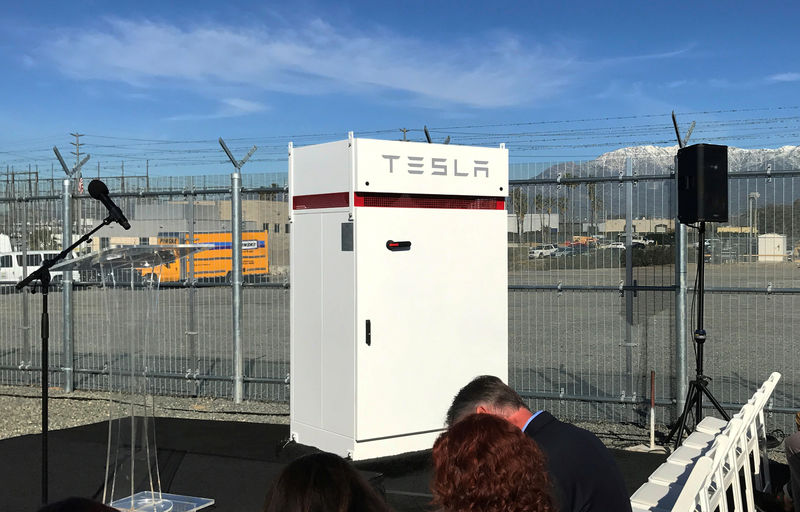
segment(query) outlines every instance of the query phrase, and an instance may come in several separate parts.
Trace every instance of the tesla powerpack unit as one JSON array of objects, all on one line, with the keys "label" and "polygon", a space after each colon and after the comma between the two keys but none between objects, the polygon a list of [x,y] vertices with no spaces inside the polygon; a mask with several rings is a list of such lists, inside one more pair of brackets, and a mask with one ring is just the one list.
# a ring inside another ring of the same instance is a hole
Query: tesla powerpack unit
[{"label": "tesla powerpack unit", "polygon": [[444,427],[446,412],[457,391],[475,376],[491,373],[505,380],[508,372],[507,261],[507,218],[504,204],[508,193],[508,153],[504,146],[490,148],[354,138],[351,133],[347,140],[303,147],[289,146],[289,162],[291,286],[290,427],[292,440],[357,460],[428,449]]}]

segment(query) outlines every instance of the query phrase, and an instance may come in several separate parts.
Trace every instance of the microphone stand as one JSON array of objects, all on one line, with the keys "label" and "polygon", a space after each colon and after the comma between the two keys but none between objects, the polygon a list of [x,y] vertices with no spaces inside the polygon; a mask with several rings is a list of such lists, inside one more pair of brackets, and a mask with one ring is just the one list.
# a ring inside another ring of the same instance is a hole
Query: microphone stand
[{"label": "microphone stand", "polygon": [[117,220],[113,215],[109,215],[100,224],[67,248],[62,251],[54,258],[45,260],[40,267],[16,284],[16,289],[20,290],[33,281],[38,279],[41,284],[42,303],[41,330],[42,351],[41,356],[41,385],[42,389],[41,408],[42,436],[41,458],[42,462],[41,473],[41,481],[42,505],[47,504],[48,500],[48,381],[49,361],[48,357],[49,347],[49,325],[48,302],[49,285],[51,280],[50,269],[59,261],[63,259],[78,246],[86,241],[96,232],[103,227]]}]

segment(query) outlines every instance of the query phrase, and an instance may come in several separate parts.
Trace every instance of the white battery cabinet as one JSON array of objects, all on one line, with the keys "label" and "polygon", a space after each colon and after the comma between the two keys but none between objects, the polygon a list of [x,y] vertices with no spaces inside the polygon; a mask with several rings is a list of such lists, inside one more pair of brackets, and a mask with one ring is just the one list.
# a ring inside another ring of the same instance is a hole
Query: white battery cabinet
[{"label": "white battery cabinet", "polygon": [[290,432],[294,441],[358,460],[430,448],[444,426],[446,412],[456,392],[476,375],[491,374],[506,380],[508,371],[506,198],[508,191],[508,152],[504,149],[352,138],[346,140],[298,148],[289,145],[291,346],[290,367]]}]

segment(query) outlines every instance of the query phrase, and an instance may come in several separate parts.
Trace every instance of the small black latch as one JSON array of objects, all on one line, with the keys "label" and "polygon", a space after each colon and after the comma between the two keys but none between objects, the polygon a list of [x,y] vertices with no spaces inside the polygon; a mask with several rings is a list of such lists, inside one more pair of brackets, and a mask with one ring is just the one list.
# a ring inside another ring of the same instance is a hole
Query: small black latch
[{"label": "small black latch", "polygon": [[366,344],[371,347],[371,322],[370,320],[366,320]]}]

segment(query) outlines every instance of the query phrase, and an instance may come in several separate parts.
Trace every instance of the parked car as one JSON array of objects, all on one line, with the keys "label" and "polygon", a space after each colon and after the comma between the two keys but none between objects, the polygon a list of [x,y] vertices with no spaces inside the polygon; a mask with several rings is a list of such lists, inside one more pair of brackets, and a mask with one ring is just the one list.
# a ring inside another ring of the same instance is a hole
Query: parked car
[{"label": "parked car", "polygon": [[633,245],[640,244],[644,246],[653,245],[655,245],[655,240],[647,239],[648,238],[634,236],[632,239],[632,243]]},{"label": "parked car", "polygon": [[558,258],[562,257],[571,256],[577,254],[573,247],[566,247],[562,246],[557,248],[556,252],[552,256]]},{"label": "parked car", "polygon": [[618,242],[610,242],[606,244],[600,246],[601,249],[620,249],[624,250],[626,245],[622,242],[616,241]]},{"label": "parked car", "polygon": [[[633,236],[631,239],[631,243],[632,247],[644,247],[656,244],[655,240],[647,239],[643,237],[639,236]],[[620,236],[618,240],[609,244],[604,244],[604,247],[625,247],[626,241],[626,236]]]},{"label": "parked car", "polygon": [[551,244],[544,244],[529,249],[529,253],[528,255],[529,259],[543,258],[553,256],[557,249],[555,245]]}]

